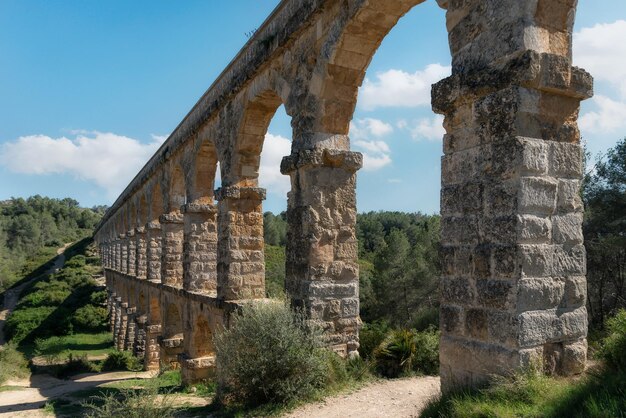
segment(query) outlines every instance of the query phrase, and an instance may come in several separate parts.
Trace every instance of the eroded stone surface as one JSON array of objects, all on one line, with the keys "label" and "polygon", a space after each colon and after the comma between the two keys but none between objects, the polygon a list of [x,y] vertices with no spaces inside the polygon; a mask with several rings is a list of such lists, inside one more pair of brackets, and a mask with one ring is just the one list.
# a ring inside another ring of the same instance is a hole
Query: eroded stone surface
[{"label": "eroded stone surface", "polygon": [[[423,0],[368,1],[284,0],[133,181],[106,214],[95,235],[106,271],[112,327],[118,348],[131,347],[144,353],[146,368],[154,368],[161,361],[181,366],[187,382],[207,376],[214,363],[210,335],[227,324],[230,313],[246,300],[264,298],[263,190],[257,186],[263,141],[274,112],[282,103],[292,119],[293,137],[291,154],[283,159],[280,170],[291,179],[287,213],[288,227],[286,289],[294,306],[301,308],[325,329],[325,343],[344,356],[358,353],[359,308],[355,186],[362,155],[350,151],[349,126],[365,71],[376,49],[401,16]],[[432,86],[433,111],[444,115],[441,204],[442,245],[441,316],[441,373],[443,389],[480,384],[491,375],[539,363],[549,373],[575,374],[583,370],[586,356],[585,253],[582,243],[582,204],[579,193],[582,171],[582,157],[577,120],[580,101],[593,95],[592,77],[572,64],[571,41],[576,2],[540,0],[437,1],[444,8],[452,58],[452,75]],[[221,170],[221,188],[214,194],[217,163]],[[138,309],[131,314],[122,304]]]}]

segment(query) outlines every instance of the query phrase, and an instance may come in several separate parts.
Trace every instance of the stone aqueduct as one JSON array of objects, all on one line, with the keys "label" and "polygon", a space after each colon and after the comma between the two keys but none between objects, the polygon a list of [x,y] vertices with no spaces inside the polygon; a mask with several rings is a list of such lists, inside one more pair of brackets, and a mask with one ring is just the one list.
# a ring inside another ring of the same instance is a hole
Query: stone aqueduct
[{"label": "stone aqueduct", "polygon": [[[342,355],[354,355],[358,351],[359,311],[355,184],[363,156],[350,150],[349,125],[367,66],[382,40],[404,14],[424,0],[283,0],[107,212],[94,235],[105,267],[113,332],[117,346],[143,356],[148,370],[163,362],[178,362],[187,383],[208,376],[216,364],[211,334],[228,323],[229,315],[244,302],[265,297],[262,202],[266,192],[257,185],[261,149],[270,119],[282,103],[293,122],[292,154],[282,159],[281,172],[289,177],[286,289],[294,305],[304,307],[309,316],[323,325],[326,343]],[[502,374],[535,361],[560,374],[578,373],[585,367],[587,330],[585,260],[581,229],[583,208],[578,194],[582,172],[580,137],[577,122],[580,101],[592,96],[592,77],[572,64],[572,31],[577,0],[437,0],[446,11],[453,75],[432,86],[433,111],[445,115],[442,168],[441,378],[443,388],[481,383],[490,373]],[[217,166],[221,171],[221,187],[213,192]]]}]

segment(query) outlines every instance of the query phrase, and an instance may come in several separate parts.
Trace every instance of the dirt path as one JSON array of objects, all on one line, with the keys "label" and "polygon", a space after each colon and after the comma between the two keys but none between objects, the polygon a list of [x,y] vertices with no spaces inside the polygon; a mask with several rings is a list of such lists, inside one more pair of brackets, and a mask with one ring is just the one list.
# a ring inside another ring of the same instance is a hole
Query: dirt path
[{"label": "dirt path", "polygon": [[0,392],[0,417],[26,417],[30,418],[48,416],[41,409],[48,400],[70,394],[74,392],[91,388],[115,381],[139,378],[151,378],[155,372],[112,372],[108,373],[89,374],[79,375],[70,380],[62,380],[46,375],[34,375],[29,379],[18,381],[8,381],[7,386],[20,386],[22,389]]},{"label": "dirt path", "polygon": [[412,378],[389,380],[381,380],[371,384],[352,393],[340,395],[328,398],[323,401],[303,406],[282,417],[285,418],[347,418],[351,417],[360,418],[373,418],[388,417],[399,418],[418,417],[420,412],[427,404],[429,400],[439,395],[440,391],[439,377],[417,377]]},{"label": "dirt path", "polygon": [[[0,309],[0,346],[5,345],[5,338],[3,330],[4,329],[4,325],[8,317],[17,304],[20,295],[24,288],[34,281],[39,279],[42,276],[38,276],[12,289],[7,290],[5,293],[3,306]],[[57,256],[54,264],[45,274],[50,274],[60,269],[64,265],[65,261],[64,251],[72,244],[70,242],[57,250]]]}]

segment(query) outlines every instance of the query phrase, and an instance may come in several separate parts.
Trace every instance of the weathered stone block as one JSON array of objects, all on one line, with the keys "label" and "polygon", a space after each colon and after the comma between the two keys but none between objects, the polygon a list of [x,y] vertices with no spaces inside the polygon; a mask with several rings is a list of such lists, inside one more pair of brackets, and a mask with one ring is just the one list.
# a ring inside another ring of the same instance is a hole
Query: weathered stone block
[{"label": "weathered stone block", "polygon": [[520,209],[523,213],[536,214],[545,214],[549,215],[554,212],[556,205],[557,186],[558,182],[550,178],[536,177],[525,177],[521,179],[519,201]]},{"label": "weathered stone block", "polygon": [[553,216],[552,220],[553,226],[553,239],[555,244],[570,244],[568,245],[582,244],[583,240],[582,226],[583,218],[582,213],[572,213],[572,214]]},{"label": "weathered stone block", "polygon": [[565,294],[565,282],[562,280],[549,278],[527,278],[521,279],[518,283],[517,304],[517,311],[521,312],[548,309],[553,309],[559,306]]},{"label": "weathered stone block", "polygon": [[518,215],[517,230],[517,234],[519,238],[519,243],[530,244],[543,244],[548,243],[552,235],[552,223],[549,218],[530,215]]}]

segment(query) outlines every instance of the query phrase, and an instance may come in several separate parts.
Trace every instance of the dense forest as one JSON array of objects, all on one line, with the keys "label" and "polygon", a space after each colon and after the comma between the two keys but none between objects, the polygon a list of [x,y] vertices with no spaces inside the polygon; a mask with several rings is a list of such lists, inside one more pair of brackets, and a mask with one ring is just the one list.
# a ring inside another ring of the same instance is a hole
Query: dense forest
[{"label": "dense forest", "polygon": [[[371,212],[357,215],[357,236],[359,244],[361,316],[364,322],[384,322],[396,327],[424,329],[431,324],[437,324],[437,286],[439,274],[438,247],[440,237],[439,216],[396,212]],[[286,218],[285,213],[276,216],[267,211],[264,216],[266,251],[266,282],[269,296],[281,296],[285,277],[284,271],[286,230]]]},{"label": "dense forest", "polygon": [[585,219],[583,229],[587,254],[588,309],[591,328],[603,328],[607,318],[614,316],[620,308],[626,308],[626,138],[621,141],[604,156],[598,158],[594,165],[588,164],[588,173],[585,178],[583,190],[583,198],[585,206]]},{"label": "dense forest", "polygon": [[43,197],[37,195],[27,199],[17,198],[0,202],[0,292],[8,287],[29,269],[29,262],[40,261],[42,257],[51,257],[57,248],[66,243],[74,242],[92,234],[94,228],[104,212],[104,207],[96,207],[92,209],[81,208],[78,202],[70,198],[58,199]]}]

